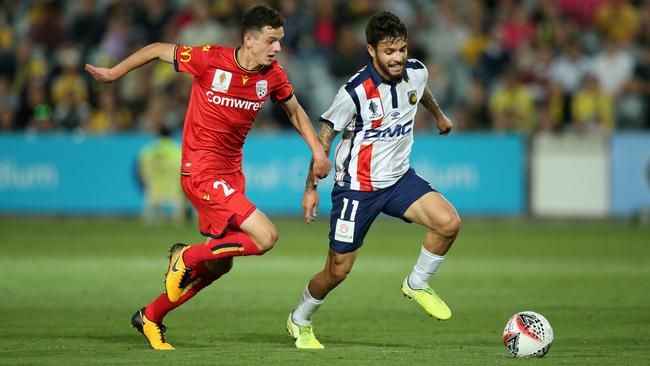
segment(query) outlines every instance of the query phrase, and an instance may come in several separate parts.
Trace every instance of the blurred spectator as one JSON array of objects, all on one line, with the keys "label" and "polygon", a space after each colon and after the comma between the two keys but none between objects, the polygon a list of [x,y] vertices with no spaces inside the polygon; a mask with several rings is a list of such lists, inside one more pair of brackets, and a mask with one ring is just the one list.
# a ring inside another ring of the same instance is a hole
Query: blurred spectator
[{"label": "blurred spectator", "polygon": [[76,5],[69,29],[69,39],[77,44],[83,52],[84,56],[93,48],[96,47],[102,36],[104,30],[105,24],[104,20],[100,17],[96,8],[96,2],[93,0],[80,0]]},{"label": "blurred spectator", "polygon": [[613,101],[610,95],[604,90],[600,86],[597,78],[591,74],[587,74],[584,79],[581,87],[577,92],[572,103],[572,112],[573,118],[572,129],[579,134],[583,134],[591,132],[610,133],[613,128]]},{"label": "blurred spectator", "polygon": [[643,49],[641,54],[640,61],[634,73],[634,79],[636,86],[636,91],[645,98],[645,127],[650,129],[650,45],[646,45]]},{"label": "blurred spectator", "polygon": [[15,59],[13,55],[14,51],[14,33],[11,27],[7,22],[6,15],[0,11],[0,76],[6,76],[11,77],[15,72],[16,66]]},{"label": "blurred spectator", "polygon": [[469,36],[460,44],[460,54],[464,62],[471,67],[474,67],[478,65],[480,58],[488,45],[488,39],[483,31],[481,22],[477,19],[469,19],[470,32]]},{"label": "blurred spectator", "polygon": [[458,60],[461,47],[470,37],[470,30],[467,24],[463,22],[456,9],[453,2],[438,2],[436,14],[434,19],[430,19],[433,25],[427,37],[428,39],[425,45],[425,49],[429,58],[434,58],[447,67],[453,66]]},{"label": "blurred spectator", "polygon": [[175,223],[180,223],[184,216],[185,200],[178,176],[178,170],[181,164],[181,145],[171,138],[169,129],[163,126],[157,126],[157,139],[143,147],[139,153],[138,160],[138,171],[144,187],[145,195],[145,201],[141,215],[143,220],[148,223],[158,223],[170,217]]},{"label": "blurred spectator", "polygon": [[330,51],[336,40],[337,36],[335,19],[336,17],[336,4],[334,0],[325,0],[316,2],[314,14],[313,34],[316,51],[321,57],[330,58]]},{"label": "blurred spectator", "polygon": [[502,47],[500,32],[494,28],[490,31],[487,44],[481,56],[479,65],[475,71],[478,77],[486,83],[492,85],[499,77],[510,61],[512,54]]},{"label": "blurred spectator", "polygon": [[332,77],[338,80],[339,84],[343,82],[358,71],[362,67],[369,62],[369,58],[366,49],[358,40],[356,30],[352,24],[345,24],[339,29],[338,38],[330,60],[329,67]]},{"label": "blurred spectator", "polygon": [[18,40],[16,47],[15,62],[15,72],[12,85],[12,88],[16,94],[22,94],[26,89],[26,85],[31,78],[46,78],[49,71],[41,48],[35,47],[29,39]]},{"label": "blurred spectator", "polygon": [[531,89],[535,89],[535,84],[538,80],[536,79],[537,75],[536,73],[542,71],[544,67],[550,67],[550,65],[543,63],[551,61],[543,57],[549,56],[544,53],[543,47],[540,47],[539,43],[535,41],[526,41],[520,45],[520,46],[514,53],[513,63],[512,67],[518,70],[523,82],[527,84]]},{"label": "blurred spectator", "polygon": [[639,47],[646,47],[650,46],[650,1],[642,1],[641,7],[639,11],[640,24],[639,25],[639,33],[636,42]]},{"label": "blurred spectator", "polygon": [[160,41],[165,28],[169,24],[173,17],[173,14],[171,10],[167,5],[167,0],[141,0],[137,3],[134,18],[134,23],[138,33],[139,33],[138,40],[142,43],[146,44]]},{"label": "blurred spectator", "polygon": [[28,12],[27,17],[30,26],[29,33],[29,37],[37,44],[44,46],[48,53],[52,53],[62,44],[65,39],[66,33],[65,25],[60,13],[60,7],[57,0],[36,0]]},{"label": "blurred spectator", "polygon": [[[137,113],[142,113],[146,108],[146,102],[148,98],[155,90],[164,87],[164,78],[169,76],[175,72],[173,66],[166,63],[151,63],[140,68],[135,72],[129,73],[122,78],[115,86],[118,97],[122,105]],[[137,43],[129,45],[128,52],[129,54],[144,46]],[[93,83],[94,91],[100,91],[103,87],[101,84]],[[98,96],[102,94],[97,93]]]},{"label": "blurred spectator", "polygon": [[378,8],[382,10],[388,11],[393,13],[401,19],[409,30],[414,25],[415,11],[411,0],[378,0],[379,5]]},{"label": "blurred spectator", "polygon": [[460,109],[456,115],[455,121],[459,129],[464,130],[472,130],[489,129],[491,126],[490,118],[486,101],[487,99],[487,92],[484,84],[479,79],[473,79],[469,85],[469,91],[463,103],[463,108]]},{"label": "blurred spectator", "polygon": [[76,130],[84,125],[90,114],[90,107],[87,102],[78,98],[72,90],[69,90],[63,97],[63,99],[56,104],[53,113],[54,124],[57,129],[62,129],[70,131],[72,130]]},{"label": "blurred spectator", "polygon": [[551,70],[553,58],[554,57],[553,50],[548,44],[538,42],[534,42],[531,44],[537,47],[533,49],[531,46],[531,53],[527,57],[527,63],[519,63],[520,67],[525,68],[527,73],[526,77],[529,88],[536,102],[536,103],[543,102],[548,96],[548,90],[547,88],[550,82],[549,77]]},{"label": "blurred spectator", "polygon": [[162,93],[157,93],[152,95],[148,101],[146,110],[137,122],[138,128],[142,131],[157,131],[163,128],[170,130],[178,130],[182,124],[184,117],[179,111],[174,108],[174,105],[169,102],[168,96]]},{"label": "blurred spectator", "polygon": [[565,94],[569,96],[573,95],[578,89],[584,76],[589,70],[591,65],[589,60],[582,52],[578,43],[572,40],[563,45],[562,50],[553,60],[550,67],[548,77],[550,81],[561,86]]},{"label": "blurred spectator", "polygon": [[650,45],[647,45],[641,50],[638,62],[635,68],[633,75],[628,84],[625,90],[626,93],[621,97],[621,101],[617,103],[618,109],[616,118],[617,120],[617,128],[646,128],[650,129]]},{"label": "blurred spectator", "polygon": [[190,45],[224,44],[225,32],[221,25],[215,21],[210,16],[209,9],[207,1],[203,0],[192,0],[191,5],[192,13],[192,17],[190,21],[184,25],[179,34],[179,43]]},{"label": "blurred spectator", "polygon": [[553,45],[555,44],[558,31],[562,26],[557,7],[557,4],[553,1],[540,1],[538,11],[533,14],[533,18],[536,18],[537,30],[537,40],[543,44],[549,45]]},{"label": "blurred spectator", "polygon": [[284,28],[285,37],[283,38],[284,48],[283,53],[293,53],[300,55],[306,45],[304,43],[310,29],[310,21],[308,17],[306,17],[304,11],[301,7],[299,0],[285,0],[279,3],[279,12],[285,17],[286,21]]},{"label": "blurred spectator", "polygon": [[53,108],[49,102],[46,85],[43,79],[37,78],[32,78],[27,84],[17,119],[17,125],[32,131],[50,131],[54,128],[53,119]]},{"label": "blurred spectator", "polygon": [[106,31],[103,36],[100,42],[100,56],[104,63],[109,64],[115,63],[120,61],[127,55],[127,49],[131,33],[131,20],[125,16],[119,16],[117,15],[109,18]]},{"label": "blurred spectator", "polygon": [[74,46],[68,45],[58,51],[58,58],[61,69],[61,73],[53,81],[51,89],[51,96],[52,100],[55,105],[61,103],[70,98],[74,98],[74,103],[82,104],[88,101],[88,86],[86,78],[81,75],[80,68],[80,53]]},{"label": "blurred spectator", "polygon": [[539,110],[538,132],[558,132],[563,126],[568,117],[565,117],[571,113],[566,111],[570,106],[570,98],[566,98],[566,95],[560,85],[553,83],[549,83],[546,88],[544,100],[540,103]]},{"label": "blurred spectator", "polygon": [[11,130],[15,128],[15,110],[18,104],[17,98],[13,93],[10,87],[9,79],[4,76],[0,75],[0,131],[7,131]]},{"label": "blurred spectator", "polygon": [[441,63],[432,58],[426,64],[429,73],[428,86],[440,105],[447,106],[452,96],[453,83],[450,75]]},{"label": "blurred spectator", "polygon": [[442,1],[437,4],[436,17],[430,20],[432,22],[432,26],[426,40],[424,50],[428,52],[424,57],[434,60],[442,69],[449,81],[449,86],[445,92],[447,95],[441,96],[442,104],[451,111],[453,111],[453,106],[458,104],[465,96],[468,82],[470,77],[470,73],[466,66],[458,61],[461,56],[462,45],[469,39],[471,34],[469,27],[459,13],[459,3],[451,1]]},{"label": "blurred spectator", "polygon": [[631,53],[626,49],[622,48],[619,42],[609,37],[604,44],[603,50],[594,57],[591,67],[591,71],[597,78],[600,86],[609,94],[616,97],[632,74],[635,62]]},{"label": "blurred spectator", "polygon": [[596,23],[599,29],[604,33],[606,38],[611,38],[622,44],[627,45],[639,31],[639,13],[636,7],[631,4],[628,0],[611,0],[611,2],[605,2],[600,4],[597,9],[596,16]]},{"label": "blurred spectator", "polygon": [[497,25],[498,32],[500,33],[500,39],[502,43],[502,47],[508,51],[512,51],[516,49],[524,43],[533,39],[536,34],[536,27],[529,17],[522,5],[515,5],[509,12],[505,20],[498,24]]},{"label": "blurred spectator", "polygon": [[[571,102],[574,95],[580,87],[584,76],[589,72],[592,65],[590,59],[583,54],[579,44],[575,39],[571,39],[562,44],[562,51],[554,57],[551,63],[547,75],[549,83],[553,85],[547,91],[553,93],[549,98],[550,108],[547,122],[552,122],[552,126],[557,126],[564,121],[570,121],[572,118]],[[559,105],[563,106],[561,110],[557,109]],[[562,98],[561,102],[558,98]]]},{"label": "blurred spectator", "polygon": [[98,134],[102,134],[124,130],[132,126],[133,120],[129,109],[120,106],[114,87],[106,87],[101,90],[100,97],[100,104],[90,117],[85,127],[88,132]]},{"label": "blurred spectator", "polygon": [[534,103],[532,95],[523,83],[521,82],[519,73],[514,70],[509,70],[504,74],[503,83],[493,93],[489,102],[489,110],[494,130],[499,131],[506,131],[527,133],[532,132],[534,120]]},{"label": "blurred spectator", "polygon": [[600,4],[609,0],[557,0],[557,6],[560,14],[568,19],[575,19],[582,27],[591,27],[593,24],[596,12]]}]

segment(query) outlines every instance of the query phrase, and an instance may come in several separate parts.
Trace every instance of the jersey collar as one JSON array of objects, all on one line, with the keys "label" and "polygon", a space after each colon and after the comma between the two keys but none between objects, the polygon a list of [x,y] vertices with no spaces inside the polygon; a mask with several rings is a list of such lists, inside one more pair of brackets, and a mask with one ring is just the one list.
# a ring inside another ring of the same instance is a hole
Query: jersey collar
[{"label": "jersey collar", "polygon": [[404,65],[404,69],[402,77],[394,81],[385,80],[377,70],[374,65],[371,59],[368,65],[368,67],[371,78],[374,84],[378,85],[383,82],[389,85],[395,85],[403,80],[408,82],[408,75],[406,69],[406,65]]},{"label": "jersey collar", "polygon": [[233,50],[233,58],[237,67],[238,67],[242,70],[249,73],[257,73],[264,69],[267,66],[262,65],[258,66],[256,69],[251,70],[244,67],[239,63],[237,56],[240,49],[240,47],[238,47]]}]

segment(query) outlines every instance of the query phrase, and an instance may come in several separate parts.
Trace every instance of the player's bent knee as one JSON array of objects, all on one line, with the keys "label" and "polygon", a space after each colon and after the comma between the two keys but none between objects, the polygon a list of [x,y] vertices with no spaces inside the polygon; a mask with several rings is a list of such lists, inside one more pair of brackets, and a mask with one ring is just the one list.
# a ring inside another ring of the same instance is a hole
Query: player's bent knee
[{"label": "player's bent knee", "polygon": [[334,266],[329,269],[328,274],[329,277],[332,283],[337,284],[338,284],[344,281],[349,273],[350,273],[351,268],[349,268],[341,266]]},{"label": "player's bent knee", "polygon": [[441,236],[448,238],[455,238],[460,230],[461,225],[461,221],[459,216],[455,213],[454,213],[447,216],[443,221],[439,227],[438,232]]},{"label": "player's bent knee", "polygon": [[262,253],[266,252],[272,249],[277,241],[279,237],[278,231],[275,226],[271,226],[256,238],[256,242]]}]

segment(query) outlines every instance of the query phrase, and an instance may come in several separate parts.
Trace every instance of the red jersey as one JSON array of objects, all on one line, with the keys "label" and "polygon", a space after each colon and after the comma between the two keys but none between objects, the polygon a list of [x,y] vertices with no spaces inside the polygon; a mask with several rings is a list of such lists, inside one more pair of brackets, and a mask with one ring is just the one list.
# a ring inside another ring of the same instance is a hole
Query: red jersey
[{"label": "red jersey", "polygon": [[194,80],[184,125],[182,145],[182,163],[181,172],[185,174],[210,173],[229,173],[240,171],[242,167],[242,150],[245,139],[257,114],[261,109],[264,102],[270,98],[274,102],[284,102],[293,96],[293,88],[288,80],[284,69],[275,61],[257,71],[248,71],[240,66],[235,57],[236,49],[212,45],[192,47],[178,44],[175,51],[174,66],[177,71],[185,72],[194,75]]}]

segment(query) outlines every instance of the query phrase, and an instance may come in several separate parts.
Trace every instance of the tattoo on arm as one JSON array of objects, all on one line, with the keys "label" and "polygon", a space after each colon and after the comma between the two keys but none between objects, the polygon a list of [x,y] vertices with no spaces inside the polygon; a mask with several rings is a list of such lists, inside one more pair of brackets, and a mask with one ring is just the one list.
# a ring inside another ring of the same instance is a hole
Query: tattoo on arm
[{"label": "tattoo on arm", "polygon": [[[329,155],[332,143],[338,132],[334,130],[327,124],[323,124],[318,137],[320,143],[324,150],[326,156],[329,157]],[[313,168],[313,164],[314,162],[312,157],[310,164],[306,182],[305,190],[316,190],[318,184],[314,181]]]},{"label": "tattoo on arm", "polygon": [[436,119],[443,114],[435,98],[427,86],[424,91],[423,95],[420,101],[424,107],[432,113]]}]

